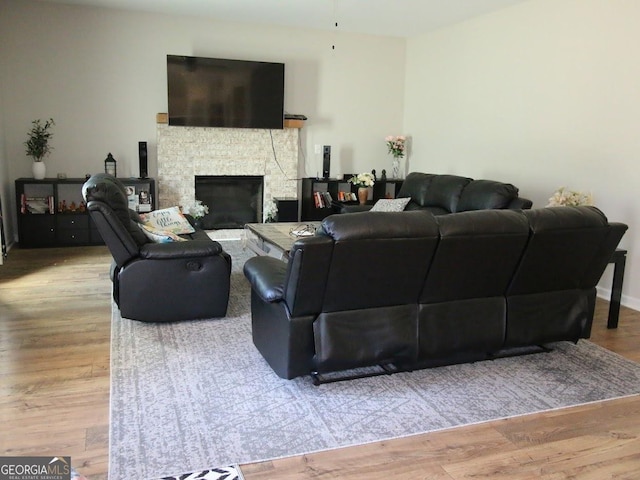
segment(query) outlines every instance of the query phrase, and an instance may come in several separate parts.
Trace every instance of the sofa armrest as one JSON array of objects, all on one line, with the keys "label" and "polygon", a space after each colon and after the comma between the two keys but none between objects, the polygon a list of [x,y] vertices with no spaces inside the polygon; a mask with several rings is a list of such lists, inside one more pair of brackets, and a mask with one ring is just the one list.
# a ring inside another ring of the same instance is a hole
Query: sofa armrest
[{"label": "sofa armrest", "polygon": [[284,285],[287,269],[287,263],[273,257],[263,256],[248,259],[243,268],[244,275],[249,281],[254,292],[258,294],[263,301],[271,303],[282,300],[284,296]]},{"label": "sofa armrest", "polygon": [[532,201],[526,198],[522,197],[518,197],[514,199],[513,199],[509,205],[508,206],[509,209],[531,209],[533,204]]},{"label": "sofa armrest", "polygon": [[192,257],[203,257],[221,254],[224,251],[219,243],[211,240],[190,240],[192,241],[164,243],[149,243],[140,247],[139,257],[145,259],[170,259]]}]

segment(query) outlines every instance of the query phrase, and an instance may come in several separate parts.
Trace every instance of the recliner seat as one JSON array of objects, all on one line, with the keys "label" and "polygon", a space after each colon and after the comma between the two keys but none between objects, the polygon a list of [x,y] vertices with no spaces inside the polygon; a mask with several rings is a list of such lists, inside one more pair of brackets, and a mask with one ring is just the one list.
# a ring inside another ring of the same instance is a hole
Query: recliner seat
[{"label": "recliner seat", "polygon": [[189,242],[153,243],[142,232],[135,222],[137,214],[129,209],[125,188],[120,181],[108,174],[95,174],[83,186],[83,194],[89,212],[114,259],[111,271],[113,287],[113,297],[124,318],[153,322],[191,320],[226,316],[230,286],[231,258],[223,249],[219,243],[212,240],[201,229],[187,236]]}]

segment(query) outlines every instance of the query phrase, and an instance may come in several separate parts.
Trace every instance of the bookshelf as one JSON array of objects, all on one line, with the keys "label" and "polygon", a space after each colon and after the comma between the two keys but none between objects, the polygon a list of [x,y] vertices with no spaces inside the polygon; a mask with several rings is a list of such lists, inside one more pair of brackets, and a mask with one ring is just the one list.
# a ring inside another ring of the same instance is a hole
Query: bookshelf
[{"label": "bookshelf", "polygon": [[[71,246],[103,244],[102,239],[97,229],[91,221],[82,196],[82,187],[86,180],[81,178],[36,180],[31,178],[20,178],[15,181],[15,189],[18,223],[18,233],[20,246],[29,248],[40,247]],[[154,210],[155,194],[155,179],[119,179],[128,190],[130,208],[141,212]]]},{"label": "bookshelf", "polygon": [[[342,179],[303,178],[302,183],[301,200],[301,221],[320,221],[329,215],[336,213],[335,204],[339,203],[356,204],[356,190],[348,180],[350,175]],[[399,179],[378,179],[370,192],[368,203],[373,205],[379,198],[396,198],[403,181]],[[350,196],[351,200],[346,199]]]}]

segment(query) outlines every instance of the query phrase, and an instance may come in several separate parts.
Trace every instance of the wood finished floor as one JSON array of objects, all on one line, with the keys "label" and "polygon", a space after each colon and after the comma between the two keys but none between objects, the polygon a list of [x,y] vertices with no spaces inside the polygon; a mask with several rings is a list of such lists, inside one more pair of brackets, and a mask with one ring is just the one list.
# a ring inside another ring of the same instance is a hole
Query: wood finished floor
[{"label": "wood finished floor", "polygon": [[[110,308],[109,254],[104,246],[57,249],[11,250],[5,265],[0,266],[0,421],[0,455],[68,455],[77,469],[91,480],[107,479],[108,451]],[[241,466],[246,480],[284,479],[418,479],[441,480],[478,479],[640,479],[640,396],[625,398],[366,445]],[[640,313],[623,307],[618,330],[606,330],[607,302],[599,300],[591,340],[628,358],[640,362]]]}]

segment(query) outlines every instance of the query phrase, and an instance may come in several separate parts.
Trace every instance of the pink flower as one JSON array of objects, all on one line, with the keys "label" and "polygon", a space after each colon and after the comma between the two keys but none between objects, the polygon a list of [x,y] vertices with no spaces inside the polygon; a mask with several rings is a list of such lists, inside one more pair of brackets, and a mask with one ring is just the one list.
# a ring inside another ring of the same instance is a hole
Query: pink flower
[{"label": "pink flower", "polygon": [[405,145],[406,137],[402,135],[397,136],[388,136],[384,138],[387,144],[389,153],[391,153],[394,158],[404,157]]}]

